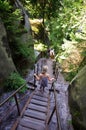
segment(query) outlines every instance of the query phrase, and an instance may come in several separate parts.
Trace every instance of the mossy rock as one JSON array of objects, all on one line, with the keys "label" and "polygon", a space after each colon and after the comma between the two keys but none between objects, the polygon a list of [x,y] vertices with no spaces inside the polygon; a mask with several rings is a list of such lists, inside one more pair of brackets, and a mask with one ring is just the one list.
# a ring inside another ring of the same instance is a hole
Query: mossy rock
[{"label": "mossy rock", "polygon": [[69,87],[69,100],[70,110],[73,117],[73,123],[76,129],[74,130],[86,130],[86,65],[76,76],[70,84]]}]

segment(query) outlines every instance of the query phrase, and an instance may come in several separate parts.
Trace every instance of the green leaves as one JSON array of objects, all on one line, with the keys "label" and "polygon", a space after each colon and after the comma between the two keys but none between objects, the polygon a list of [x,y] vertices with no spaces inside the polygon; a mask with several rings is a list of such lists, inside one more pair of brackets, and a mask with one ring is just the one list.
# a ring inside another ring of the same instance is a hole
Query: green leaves
[{"label": "green leaves", "polygon": [[3,12],[8,11],[6,12],[10,11],[11,7],[12,8],[7,0],[0,0],[0,12],[3,11]]},{"label": "green leaves", "polygon": [[[23,85],[23,83],[24,85],[26,81],[17,73],[11,73],[9,77],[6,79],[5,84],[5,89],[8,91],[17,89]],[[26,91],[25,90],[26,85],[21,91],[22,92]]]},{"label": "green leaves", "polygon": [[19,26],[19,22],[22,20],[21,11],[18,9],[16,9],[14,12],[10,13],[8,19],[5,19],[4,22],[6,26],[8,31],[12,32],[12,34],[18,34],[16,33],[20,31],[19,28],[20,30]]},{"label": "green leaves", "polygon": [[[82,18],[85,18],[83,16],[85,15],[85,9],[86,11],[85,6],[83,9],[83,5],[81,0],[79,1],[72,0],[74,1],[67,0],[63,0],[65,1],[61,2],[61,4],[63,7],[60,6],[59,11],[54,12],[57,13],[57,17],[51,19],[51,21],[46,22],[46,25],[48,28],[49,33],[50,31],[49,35],[50,33],[49,37],[54,47],[56,48],[56,43],[57,45],[57,46],[63,44],[63,40],[64,38],[68,40],[72,40],[70,41],[74,40],[79,41],[77,40],[83,38],[81,37],[76,38],[76,31],[80,28],[81,28],[82,19],[83,19],[83,22],[86,20]],[[84,13],[82,13],[83,11]],[[58,48],[57,49],[58,51]]]}]

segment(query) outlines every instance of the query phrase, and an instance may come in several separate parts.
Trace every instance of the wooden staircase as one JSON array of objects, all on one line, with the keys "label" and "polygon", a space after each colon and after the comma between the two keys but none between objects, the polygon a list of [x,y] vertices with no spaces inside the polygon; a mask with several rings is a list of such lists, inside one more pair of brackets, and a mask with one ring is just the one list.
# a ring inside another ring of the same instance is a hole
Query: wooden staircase
[{"label": "wooden staircase", "polygon": [[26,109],[18,125],[17,130],[45,130],[47,125],[47,121],[49,112],[49,94],[44,92],[44,93],[39,92],[41,91],[36,91],[31,99],[31,100]]}]

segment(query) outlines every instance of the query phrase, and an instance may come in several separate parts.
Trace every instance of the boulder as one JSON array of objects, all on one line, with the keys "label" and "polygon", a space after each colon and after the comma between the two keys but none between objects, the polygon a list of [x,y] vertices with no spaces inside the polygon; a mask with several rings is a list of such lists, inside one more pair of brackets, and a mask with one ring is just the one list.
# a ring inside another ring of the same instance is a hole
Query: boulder
[{"label": "boulder", "polygon": [[0,18],[0,81],[1,81],[7,77],[10,73],[16,71],[16,69],[11,56],[10,49],[8,43],[6,31],[3,23]]},{"label": "boulder", "polygon": [[86,130],[86,66],[83,67],[83,68],[76,76],[71,82],[69,86],[69,101],[70,111],[72,115],[73,123],[75,130]]}]

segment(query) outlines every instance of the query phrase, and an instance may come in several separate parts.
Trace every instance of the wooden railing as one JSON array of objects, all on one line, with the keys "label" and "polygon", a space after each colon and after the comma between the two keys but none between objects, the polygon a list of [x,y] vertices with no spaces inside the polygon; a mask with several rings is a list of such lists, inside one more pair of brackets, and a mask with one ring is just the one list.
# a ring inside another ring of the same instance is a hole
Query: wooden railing
[{"label": "wooden railing", "polygon": [[[21,113],[19,104],[19,100],[17,96],[17,92],[18,94],[20,90],[24,87],[26,87],[24,86],[28,83],[26,82],[21,86],[14,92],[7,98],[1,103],[0,102],[0,107],[3,107],[4,104],[8,102],[11,98],[14,98],[15,100],[15,105],[14,106],[17,106],[18,113],[19,117]],[[4,113],[2,118],[0,119],[0,123],[4,120],[2,119],[6,119],[6,116],[9,116],[9,112],[5,113]],[[12,110],[15,108],[13,106]],[[27,87],[27,89],[28,89],[28,88]]]}]

